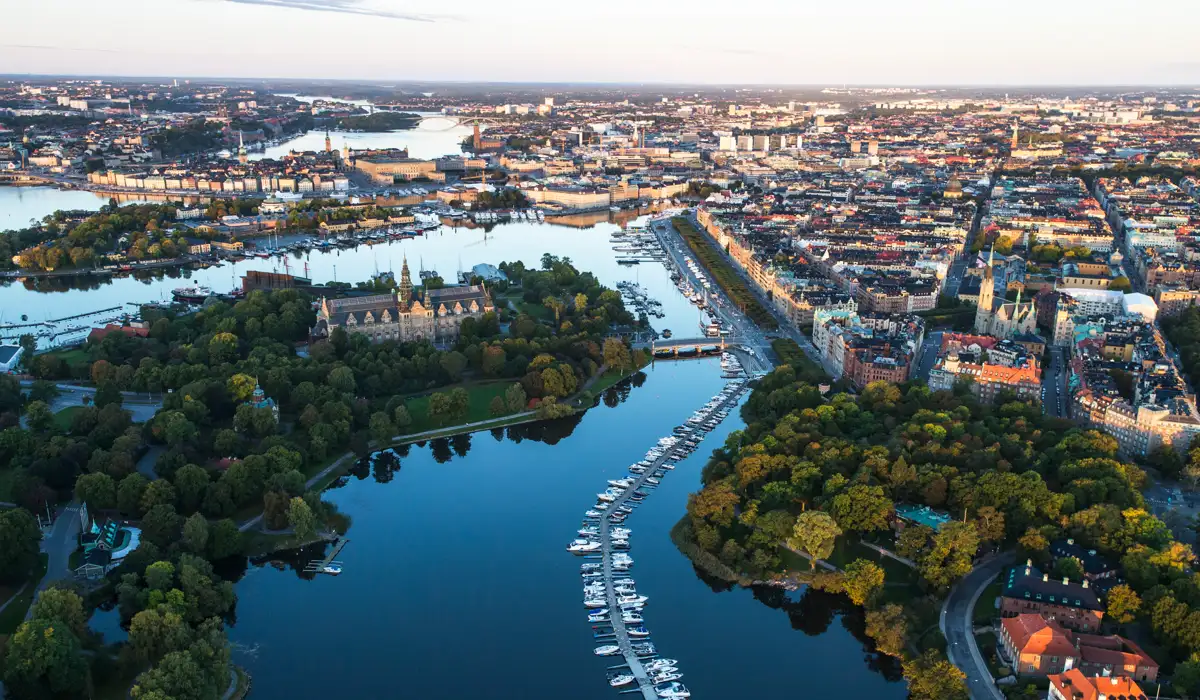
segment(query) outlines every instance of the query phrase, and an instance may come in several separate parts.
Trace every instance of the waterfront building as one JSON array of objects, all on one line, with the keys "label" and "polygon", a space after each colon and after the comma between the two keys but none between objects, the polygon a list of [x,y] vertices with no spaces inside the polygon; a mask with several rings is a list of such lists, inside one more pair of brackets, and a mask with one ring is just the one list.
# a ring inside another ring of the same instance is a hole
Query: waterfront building
[{"label": "waterfront building", "polygon": [[1084,632],[1098,630],[1105,611],[1094,589],[1090,588],[1087,579],[1080,583],[1073,583],[1068,578],[1053,579],[1047,574],[1040,571],[1027,561],[1026,566],[1012,567],[1003,583],[1000,609],[1002,618],[1016,617],[1021,614],[1034,613],[1046,619],[1055,621],[1063,627]]},{"label": "waterfront building", "polygon": [[402,266],[401,280],[396,291],[388,294],[333,299],[322,297],[316,323],[312,332],[313,338],[325,338],[336,328],[342,327],[347,332],[364,334],[373,342],[392,340],[400,342],[423,340],[448,343],[458,337],[462,322],[467,318],[479,318],[495,309],[486,288],[480,285],[462,286],[416,292],[412,284],[409,267],[405,258]]}]

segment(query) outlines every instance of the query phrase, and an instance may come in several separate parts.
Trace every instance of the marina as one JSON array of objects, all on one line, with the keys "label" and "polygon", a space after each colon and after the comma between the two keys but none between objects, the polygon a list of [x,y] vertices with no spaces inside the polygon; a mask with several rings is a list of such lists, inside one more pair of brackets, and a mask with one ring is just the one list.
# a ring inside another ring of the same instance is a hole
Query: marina
[{"label": "marina", "polygon": [[[647,452],[642,460],[630,466],[628,477],[609,480],[607,490],[597,495],[597,504],[586,512],[578,537],[567,546],[569,552],[601,560],[586,562],[579,567],[584,584],[584,606],[589,609],[588,622],[593,624],[593,638],[605,642],[593,650],[599,656],[623,655],[626,663],[618,672],[607,675],[612,688],[636,683],[645,700],[664,698],[672,700],[691,697],[691,692],[679,680],[682,676],[674,661],[660,658],[641,616],[649,597],[637,593],[633,579],[624,575],[632,569],[634,561],[628,553],[631,531],[623,526],[624,521],[674,467],[676,462],[695,451],[700,441],[726,417],[748,387],[748,381],[738,380],[730,383],[682,425],[677,427]],[[731,370],[734,366],[723,359],[722,368]]]}]

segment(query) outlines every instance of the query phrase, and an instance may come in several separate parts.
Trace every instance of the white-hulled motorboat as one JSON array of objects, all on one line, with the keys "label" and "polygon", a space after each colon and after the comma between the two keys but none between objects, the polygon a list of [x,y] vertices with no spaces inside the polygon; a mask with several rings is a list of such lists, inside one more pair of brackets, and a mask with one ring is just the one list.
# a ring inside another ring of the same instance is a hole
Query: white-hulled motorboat
[{"label": "white-hulled motorboat", "polygon": [[603,645],[595,648],[594,653],[599,656],[609,656],[614,655],[620,652],[620,647],[616,645]]}]

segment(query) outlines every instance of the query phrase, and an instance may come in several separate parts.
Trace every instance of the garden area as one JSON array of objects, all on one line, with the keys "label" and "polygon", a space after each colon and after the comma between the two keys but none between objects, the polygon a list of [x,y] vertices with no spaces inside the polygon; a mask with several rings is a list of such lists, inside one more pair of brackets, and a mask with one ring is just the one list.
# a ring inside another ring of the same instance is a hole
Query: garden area
[{"label": "garden area", "polygon": [[672,223],[701,263],[731,300],[759,327],[769,330],[777,329],[778,325],[773,316],[757,299],[733,267],[721,254],[704,233],[697,230],[683,217],[672,218]]}]

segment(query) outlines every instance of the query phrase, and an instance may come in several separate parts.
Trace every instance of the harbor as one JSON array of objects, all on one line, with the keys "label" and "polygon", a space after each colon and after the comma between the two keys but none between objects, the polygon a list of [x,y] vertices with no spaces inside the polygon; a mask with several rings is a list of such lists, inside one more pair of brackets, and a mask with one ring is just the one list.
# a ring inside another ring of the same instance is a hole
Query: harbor
[{"label": "harbor", "polygon": [[[682,675],[675,660],[662,657],[651,639],[643,615],[648,597],[637,593],[634,580],[628,576],[635,562],[629,553],[631,531],[624,526],[625,521],[675,467],[677,462],[696,450],[701,440],[724,420],[749,386],[747,379],[740,378],[730,383],[701,408],[648,451],[642,460],[629,467],[627,477],[609,480],[608,488],[597,496],[597,503],[586,512],[577,538],[568,545],[568,551],[592,560],[580,565],[584,586],[584,606],[589,609],[587,619],[593,626],[593,638],[603,643],[593,651],[598,656],[624,656],[625,665],[610,668],[608,683],[615,688],[635,685],[645,700],[680,700],[691,697],[691,691],[679,681]],[[727,374],[735,365],[723,361],[722,368]]]}]

